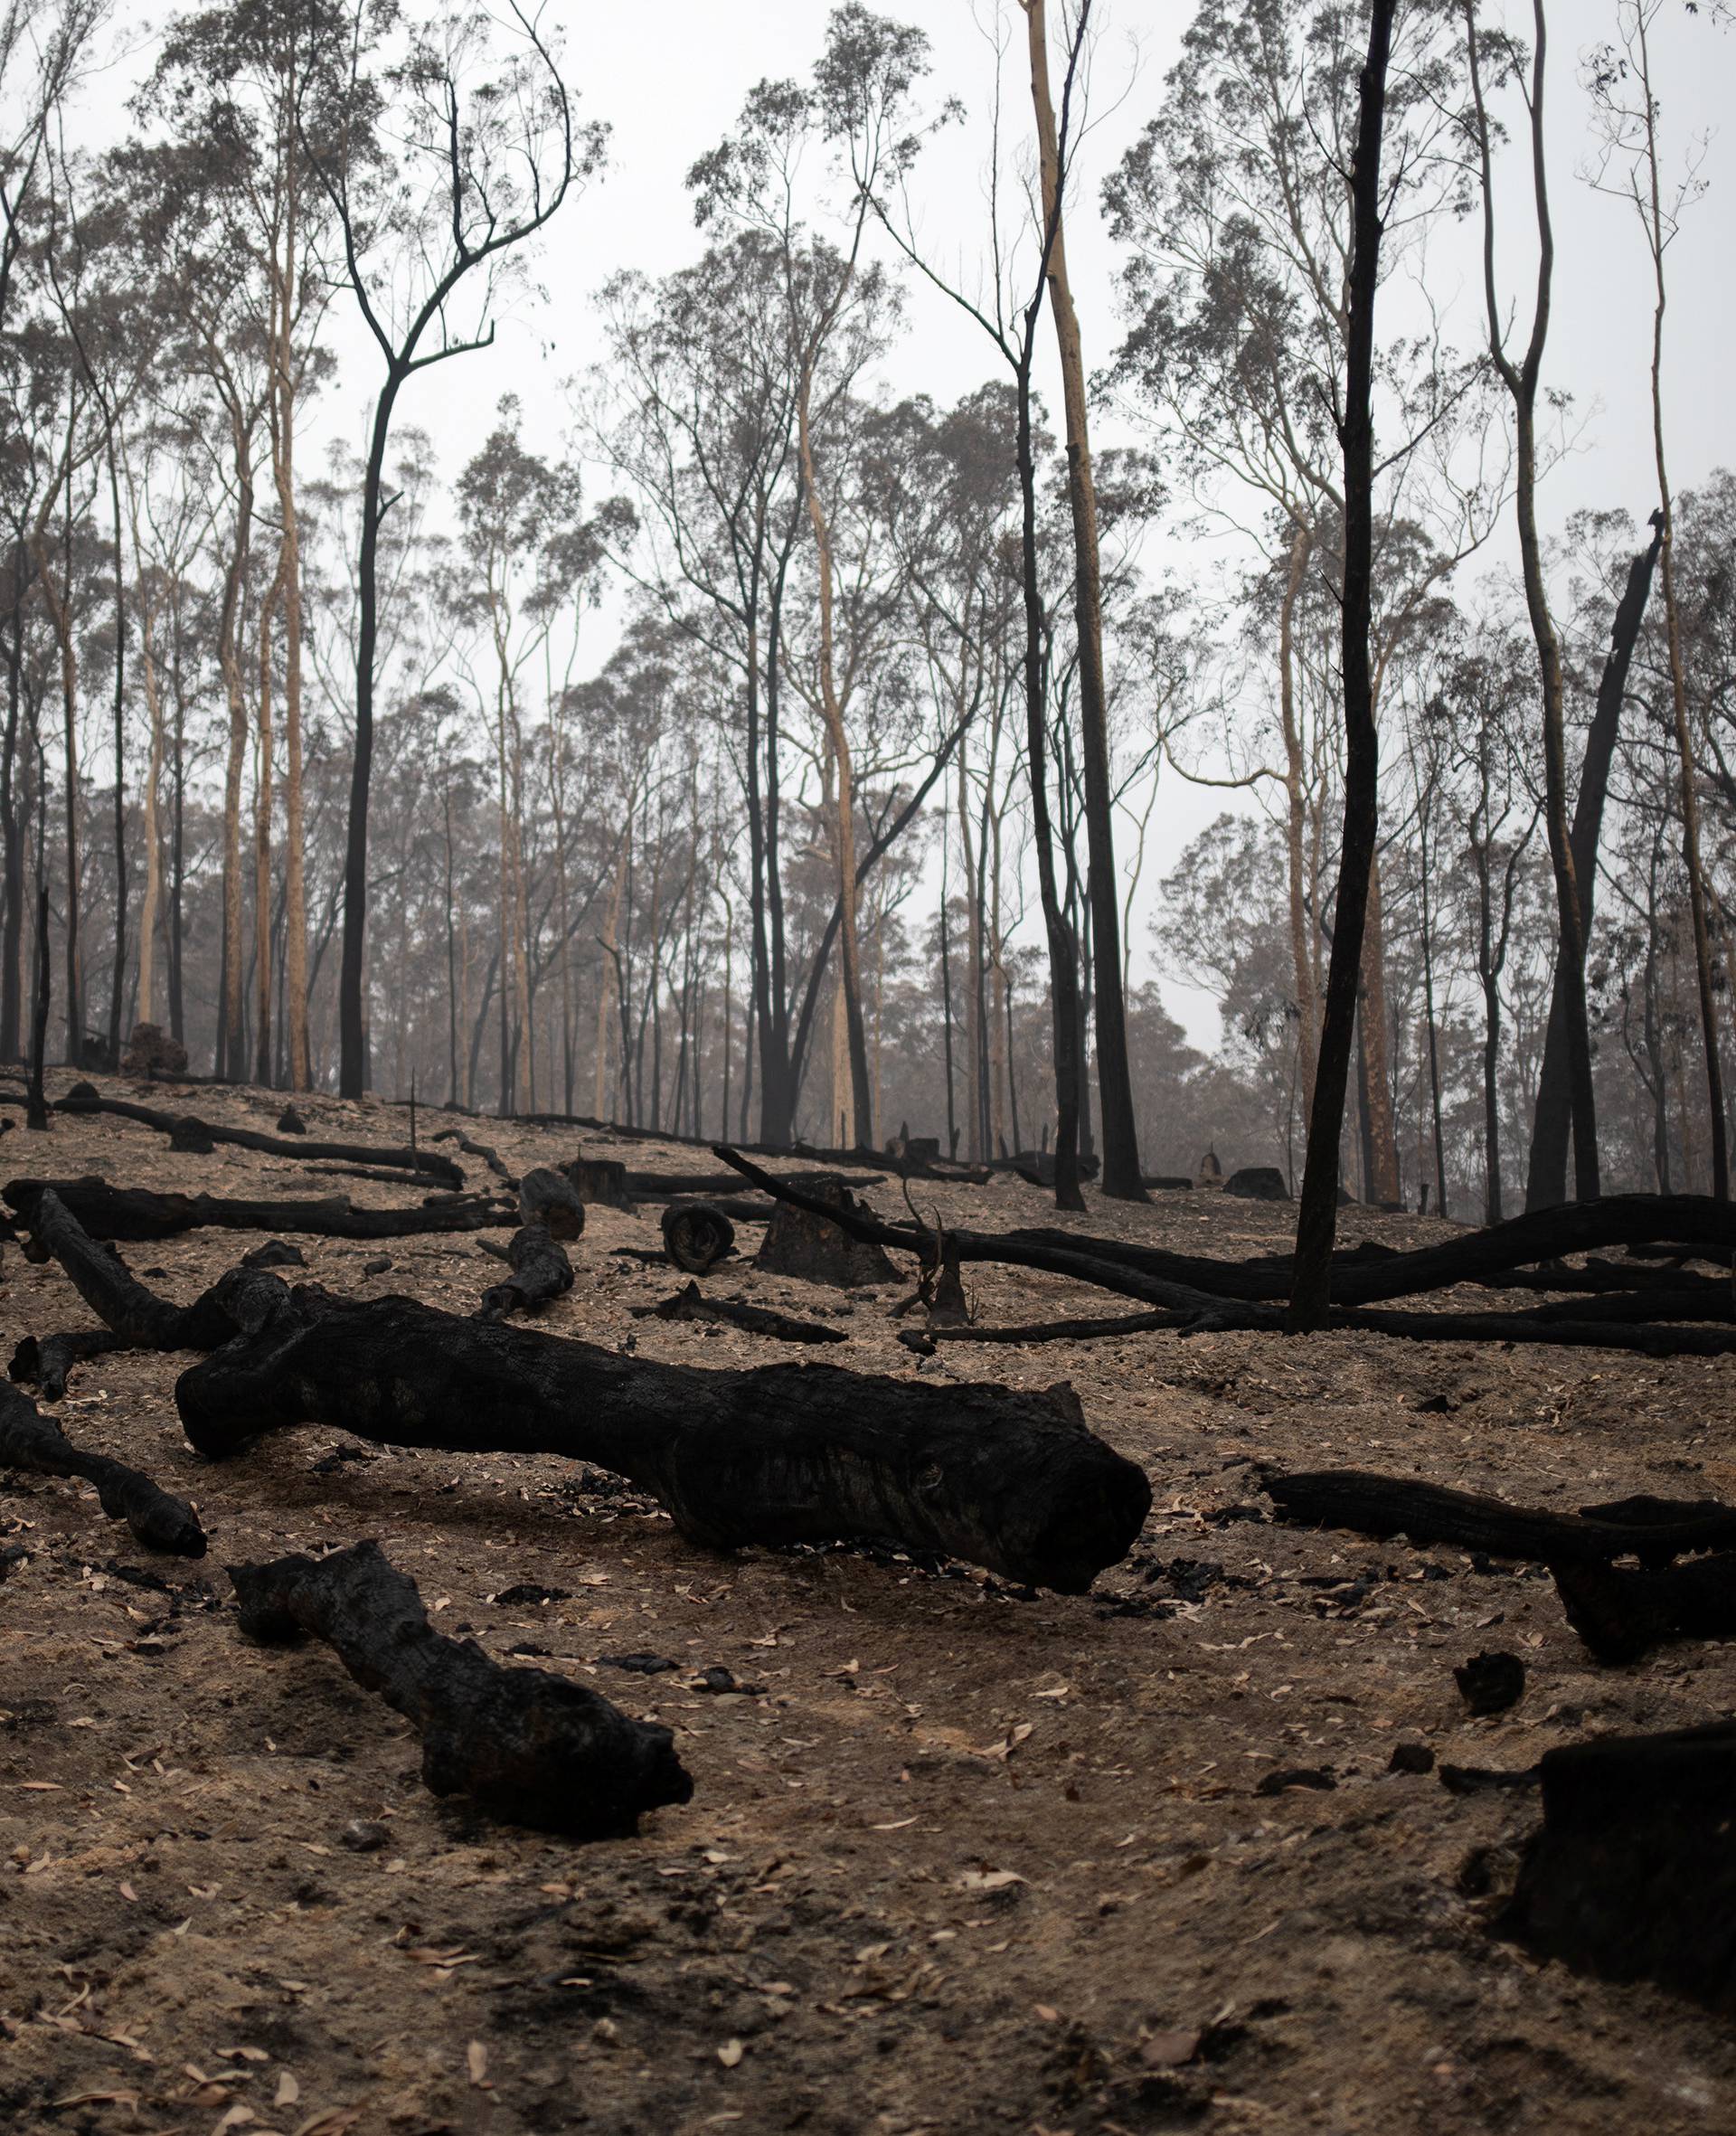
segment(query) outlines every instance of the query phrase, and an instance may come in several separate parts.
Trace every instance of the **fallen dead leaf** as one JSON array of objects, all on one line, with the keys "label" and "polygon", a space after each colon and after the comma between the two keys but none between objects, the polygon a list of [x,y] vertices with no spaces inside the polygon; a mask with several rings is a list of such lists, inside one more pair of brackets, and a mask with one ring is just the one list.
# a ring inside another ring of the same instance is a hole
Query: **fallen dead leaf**
[{"label": "fallen dead leaf", "polygon": [[473,2086],[490,2089],[486,2074],[488,2062],[487,2049],[481,2041],[471,2040],[467,2047],[467,2064],[469,2081]]},{"label": "fallen dead leaf", "polygon": [[745,2052],[744,2046],[739,2038],[731,2038],[716,2049],[718,2061],[728,2068],[733,2068],[742,2061]]}]

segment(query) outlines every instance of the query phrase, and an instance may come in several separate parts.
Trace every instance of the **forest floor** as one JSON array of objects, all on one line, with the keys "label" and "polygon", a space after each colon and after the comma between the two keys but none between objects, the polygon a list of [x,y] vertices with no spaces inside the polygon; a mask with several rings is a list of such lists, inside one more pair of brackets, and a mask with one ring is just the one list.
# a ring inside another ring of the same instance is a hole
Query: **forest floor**
[{"label": "forest floor", "polygon": [[[1657,1362],[1599,1352],[1225,1334],[910,1354],[886,1314],[909,1284],[847,1294],[758,1273],[744,1257],[704,1286],[844,1327],[826,1359],[874,1373],[1075,1386],[1091,1426],[1149,1472],[1155,1510],[1133,1554],[1082,1596],[1062,1597],[859,1548],[708,1556],[620,1480],[551,1460],[384,1451],[310,1426],[211,1466],[184,1444],[172,1392],[185,1358],[133,1354],[79,1367],[61,1413],[70,1432],[196,1501],[212,1541],[203,1563],[150,1557],[73,1482],[0,1476],[0,1542],[28,1550],[0,1592],[0,2128],[307,2136],[804,2130],[816,2136],[1149,2131],[1728,2131],[1736,2122],[1736,2041],[1727,2026],[1649,1987],[1613,1988],[1531,1960],[1488,1925],[1538,1809],[1534,1790],[1463,1796],[1389,1763],[1400,1743],[1461,1765],[1518,1768],[1588,1733],[1672,1727],[1736,1711],[1736,1646],[1680,1644],[1629,1668],[1592,1663],[1538,1569],[1271,1524],[1256,1465],[1375,1467],[1562,1509],[1636,1491],[1736,1498],[1735,1360]],[[255,1649],[238,1635],[224,1565],[370,1537],[417,1579],[439,1628],[581,1680],[673,1728],[696,1792],[630,1840],[583,1846],[481,1820],[421,1786],[415,1740],[321,1645]],[[693,1366],[788,1360],[788,1348],[731,1329],[628,1318],[675,1280],[609,1250],[657,1244],[656,1205],[593,1210],[550,1330]],[[4,1177],[99,1174],[117,1184],[283,1196],[316,1192],[296,1163],[234,1149],[191,1158],[124,1120],[61,1118],[50,1136],[5,1135]],[[499,1265],[464,1237],[366,1243],[300,1239],[313,1281],[468,1311]],[[1092,1194],[1078,1227],[1234,1257],[1284,1245],[1292,1212],[1194,1193],[1127,1209]],[[1052,1276],[972,1266],[966,1286],[986,1322],[1118,1309]],[[0,1294],[3,1342],[89,1323],[64,1276],[7,1252]],[[125,1252],[135,1271],[184,1302],[259,1240],[206,1230]],[[916,1190],[920,1205],[986,1231],[1056,1221],[1045,1195],[1006,1182]],[[1451,1672],[1484,1647],[1524,1658],[1525,1696],[1499,1719],[1469,1718]],[[301,1106],[315,1136],[401,1142],[402,1111],[316,1097]],[[264,1092],[143,1091],[101,1087],[270,1131],[282,1101]],[[476,1127],[515,1169],[576,1155],[578,1129]],[[705,1150],[583,1136],[586,1153],[714,1174]],[[1350,1209],[1342,1239],[1421,1244],[1448,1227]],[[385,1844],[355,1853],[343,1836],[354,1819],[383,1825]],[[360,1202],[419,1199],[386,1186],[335,1181]],[[648,1677],[602,1661],[627,1651],[675,1664]],[[1317,1784],[1261,1789],[1297,1767]]]}]

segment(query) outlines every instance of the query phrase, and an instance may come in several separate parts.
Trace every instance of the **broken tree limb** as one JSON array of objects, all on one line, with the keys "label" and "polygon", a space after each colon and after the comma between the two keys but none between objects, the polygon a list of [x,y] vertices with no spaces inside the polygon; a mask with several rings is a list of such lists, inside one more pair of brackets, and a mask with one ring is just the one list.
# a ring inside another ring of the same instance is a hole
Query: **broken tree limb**
[{"label": "broken tree limb", "polygon": [[[1491,1283],[1516,1270],[1572,1253],[1669,1240],[1699,1247],[1736,1244],[1736,1209],[1706,1196],[1628,1195],[1538,1211],[1411,1252],[1395,1252],[1371,1243],[1333,1256],[1332,1300],[1341,1306],[1366,1305],[1468,1282]],[[1156,1277],[1250,1301],[1288,1297],[1292,1257],[1276,1254],[1242,1262],[1225,1262],[1044,1227],[1008,1234],[1019,1243],[1055,1247],[1137,1269]]]},{"label": "broken tree limb", "polygon": [[1547,1751],[1541,1761],[1543,1823],[1525,1846],[1514,1890],[1496,1929],[1537,1953],[1617,1981],[1647,1979],[1724,2011],[1736,2008],[1736,1947],[1729,1925],[1736,1911],[1736,1853],[1731,1846],[1730,1804],[1736,1796],[1736,1724],[1722,1720],[1708,1726],[1646,1736],[1606,1736]]},{"label": "broken tree limb", "polygon": [[825,1324],[805,1321],[741,1301],[712,1300],[703,1296],[696,1283],[691,1281],[684,1290],[655,1305],[630,1309],[633,1317],[731,1324],[777,1339],[807,1344],[827,1345],[845,1341],[845,1331]]},{"label": "broken tree limb", "polygon": [[90,1083],[76,1083],[55,1105],[58,1111],[74,1114],[105,1114],[137,1121],[167,1136],[175,1148],[206,1153],[217,1143],[298,1159],[322,1158],[422,1173],[454,1190],[463,1189],[463,1171],[454,1161],[425,1148],[343,1144],[309,1140],[299,1135],[290,1139],[203,1120],[196,1116],[169,1113],[127,1101],[100,1096]]},{"label": "broken tree limb", "polygon": [[410,1720],[423,1742],[423,1781],[438,1795],[467,1792],[480,1810],[510,1821],[581,1838],[631,1836],[645,1812],[691,1800],[693,1782],[680,1763],[669,1728],[631,1719],[597,1692],[540,1669],[503,1667],[470,1640],[449,1640],[433,1630],[415,1583],[370,1540],[317,1560],[301,1555],[229,1568],[247,1637],[271,1643],[309,1632],[328,1643],[354,1678]]},{"label": "broken tree limb", "polygon": [[42,1400],[56,1404],[64,1398],[71,1367],[91,1357],[122,1351],[136,1347],[108,1329],[71,1331],[42,1337],[25,1337],[17,1344],[7,1367],[7,1376],[14,1384],[36,1387]]},{"label": "broken tree limb", "polygon": [[735,1233],[728,1214],[707,1201],[673,1202],[662,1212],[661,1229],[665,1252],[673,1265],[692,1275],[703,1275],[733,1250]]},{"label": "broken tree limb", "polygon": [[505,1252],[513,1273],[486,1290],[476,1318],[487,1321],[500,1321],[514,1311],[533,1312],[571,1290],[575,1275],[563,1247],[552,1238],[547,1226],[539,1222],[524,1224],[514,1235]]},{"label": "broken tree limb", "polygon": [[357,1207],[340,1196],[315,1201],[259,1201],[118,1188],[98,1177],[71,1180],[14,1179],[4,1190],[5,1199],[30,1229],[42,1196],[52,1191],[92,1238],[129,1241],[162,1239],[203,1226],[360,1239],[510,1228],[516,1223],[509,1205],[486,1196],[438,1196],[416,1206],[382,1209]]},{"label": "broken tree limb", "polygon": [[108,1517],[124,1520],[138,1542],[148,1548],[194,1557],[205,1555],[206,1537],[192,1506],[161,1489],[146,1475],[108,1457],[83,1451],[69,1441],[54,1421],[42,1416],[33,1401],[5,1382],[0,1382],[0,1466],[25,1471],[81,1479],[95,1485],[101,1508]]},{"label": "broken tree limb", "polygon": [[1418,1544],[1438,1543],[1553,1565],[1598,1564],[1631,1553],[1659,1565],[1684,1553],[1736,1545],[1736,1507],[1700,1505],[1682,1509],[1680,1517],[1611,1517],[1618,1507],[1598,1508],[1569,1516],[1514,1506],[1487,1496],[1372,1472],[1347,1470],[1268,1475],[1263,1487],[1285,1519],[1303,1525],[1340,1528],[1382,1539],[1403,1534]]},{"label": "broken tree limb", "polygon": [[118,1252],[110,1246],[91,1238],[55,1190],[47,1187],[35,1198],[29,1217],[33,1244],[59,1263],[85,1303],[119,1341],[118,1347],[162,1350],[187,1348],[209,1351],[230,1338],[234,1328],[212,1303],[210,1291],[184,1309],[158,1298],[133,1277]]},{"label": "broken tree limb", "polygon": [[1597,1659],[1609,1663],[1636,1660],[1656,1645],[1678,1638],[1726,1639],[1736,1633],[1736,1552],[1723,1550],[1675,1564],[1656,1564],[1637,1570],[1606,1564],[1553,1563],[1550,1568],[1570,1623]]},{"label": "broken tree limb", "polygon": [[715,1371],[658,1364],[531,1330],[460,1319],[403,1298],[350,1302],[250,1272],[249,1283],[271,1285],[234,1300],[245,1331],[178,1380],[176,1400],[190,1442],[212,1458],[232,1453],[265,1431],[317,1420],[380,1442],[459,1451],[552,1454],[617,1470],[656,1495],[687,1538],[714,1548],[875,1537],[964,1558],[1016,1581],[1079,1593],[1132,1545],[1150,1504],[1146,1475],[1089,1431],[1070,1389],[1034,1394],[986,1385],[938,1387],[813,1365]]},{"label": "broken tree limb", "polygon": [[448,1128],[431,1138],[434,1142],[453,1141],[462,1152],[480,1158],[495,1177],[499,1177],[509,1189],[516,1191],[519,1178],[505,1165],[493,1148],[474,1139],[462,1130]]},{"label": "broken tree limb", "polygon": [[[1069,1233],[988,1234],[950,1228],[945,1235],[961,1261],[988,1261],[1040,1269],[1144,1301],[1174,1313],[1173,1329],[1181,1334],[1228,1330],[1280,1331],[1284,1321],[1277,1305],[1205,1290],[1196,1281],[1174,1280],[1149,1271],[1183,1262],[1190,1271],[1233,1281],[1257,1264],[1215,1262],[1094,1240],[1085,1243],[1122,1254],[1113,1262],[1077,1249]],[[1736,1329],[1625,1323],[1612,1317],[1571,1321],[1534,1318],[1525,1314],[1419,1313],[1339,1309],[1330,1313],[1326,1326],[1335,1332],[1371,1332],[1410,1340],[1499,1342],[1600,1347],[1654,1356],[1716,1356],[1736,1352]],[[778,1200],[811,1212],[856,1239],[913,1252],[925,1263],[934,1259],[936,1235],[924,1225],[888,1224],[860,1206],[833,1206],[760,1168],[727,1146],[718,1145],[718,1156]],[[1100,1333],[1137,1332],[1106,1321]],[[1260,1281],[1269,1279],[1271,1263],[1258,1264]],[[1703,1201],[1708,1212],[1718,1208],[1708,1197],[1673,1197]],[[1629,1202],[1660,1202],[1666,1197],[1631,1196]],[[1392,1265],[1384,1259],[1368,1266],[1375,1273]],[[1736,1227],[1736,1216],[1727,1213],[1718,1220]],[[1566,1216],[1574,1211],[1550,1211],[1545,1217]],[[1527,1216],[1514,1223],[1534,1225],[1540,1220]],[[951,1332],[936,1328],[937,1340]]]}]

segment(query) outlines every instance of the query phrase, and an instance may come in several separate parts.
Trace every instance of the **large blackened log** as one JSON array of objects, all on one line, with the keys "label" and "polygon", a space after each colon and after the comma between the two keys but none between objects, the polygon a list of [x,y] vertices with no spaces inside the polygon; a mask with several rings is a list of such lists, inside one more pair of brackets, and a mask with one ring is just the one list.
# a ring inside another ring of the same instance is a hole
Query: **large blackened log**
[{"label": "large blackened log", "polygon": [[426,1148],[355,1145],[306,1139],[304,1130],[292,1139],[205,1120],[195,1116],[173,1114],[127,1101],[102,1097],[90,1083],[76,1083],[56,1105],[57,1111],[77,1114],[104,1114],[135,1120],[167,1136],[173,1148],[206,1154],[219,1144],[299,1159],[329,1159],[420,1173],[451,1189],[461,1189],[465,1184],[462,1169],[452,1160]]},{"label": "large blackened log", "polygon": [[0,1466],[45,1474],[80,1478],[95,1485],[102,1509],[110,1518],[124,1519],[137,1541],[146,1547],[193,1557],[204,1555],[207,1540],[193,1507],[158,1487],[149,1477],[111,1458],[82,1450],[68,1440],[54,1421],[42,1416],[33,1403],[5,1382],[0,1382]]},{"label": "large blackened log", "polygon": [[517,1222],[509,1205],[487,1196],[434,1197],[417,1206],[382,1209],[354,1207],[346,1198],[335,1196],[315,1201],[260,1201],[119,1188],[94,1177],[73,1180],[13,1179],[4,1189],[5,1199],[33,1230],[34,1212],[43,1194],[52,1191],[92,1238],[128,1241],[156,1240],[205,1226],[360,1239],[464,1232],[512,1226]]},{"label": "large blackened log", "polygon": [[251,1289],[234,1301],[248,1331],[181,1376],[175,1396],[190,1441],[208,1456],[231,1454],[263,1431],[314,1420],[377,1441],[460,1451],[555,1454],[615,1470],[656,1495],[687,1537],[713,1548],[873,1537],[963,1557],[1014,1580],[1078,1593],[1131,1546],[1150,1505],[1146,1475],[1087,1430],[1071,1389],[1033,1394],[986,1385],[934,1386],[814,1365],[713,1371],[662,1365],[533,1331],[457,1318],[404,1298],[350,1302],[249,1271]]},{"label": "large blackened log", "polygon": [[1513,1896],[1497,1923],[1498,1930],[1539,1954],[1618,1982],[1646,1979],[1728,2013],[1736,2008],[1736,1831],[1731,1810],[1736,1797],[1736,1724],[1724,1721],[1703,1727],[1635,1738],[1609,1736],[1548,1751],[1541,1761],[1543,1824],[1525,1848]]},{"label": "large blackened log", "polygon": [[597,1692],[536,1668],[505,1668],[473,1642],[448,1639],[432,1630],[416,1584],[369,1541],[316,1560],[302,1555],[228,1568],[239,1599],[242,1631],[260,1642],[312,1634],[329,1643],[354,1678],[410,1720],[423,1741],[423,1780],[435,1794],[467,1793],[481,1810],[511,1821],[587,1839],[631,1835],[644,1812],[691,1800],[693,1784],[676,1755],[669,1728],[631,1719]]}]

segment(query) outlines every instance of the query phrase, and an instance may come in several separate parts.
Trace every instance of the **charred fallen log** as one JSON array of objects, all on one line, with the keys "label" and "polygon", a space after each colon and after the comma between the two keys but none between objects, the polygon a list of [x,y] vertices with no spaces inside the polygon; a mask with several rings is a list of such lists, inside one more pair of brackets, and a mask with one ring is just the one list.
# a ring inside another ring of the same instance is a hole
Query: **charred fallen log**
[{"label": "charred fallen log", "polygon": [[665,1253],[673,1265],[692,1275],[702,1275],[733,1251],[735,1233],[729,1215],[715,1205],[705,1201],[673,1202],[662,1212],[661,1226]]},{"label": "charred fallen log", "polygon": [[642,1813],[692,1799],[693,1783],[676,1754],[669,1728],[631,1719],[599,1693],[540,1669],[504,1668],[472,1641],[448,1639],[433,1630],[415,1583],[369,1541],[317,1560],[302,1555],[230,1568],[245,1635],[266,1643],[312,1633],[330,1645],[353,1678],[411,1722],[423,1742],[423,1781],[438,1796],[466,1792],[481,1810],[507,1820],[584,1839],[632,1835]]},{"label": "charred fallen log", "polygon": [[1736,1508],[1701,1501],[1679,1506],[1658,1500],[1637,1502],[1650,1508],[1646,1517],[1637,1517],[1634,1501],[1564,1515],[1508,1504],[1487,1496],[1376,1473],[1347,1470],[1268,1475],[1263,1485],[1283,1518],[1302,1525],[1339,1528],[1382,1539],[1402,1534],[1417,1544],[1439,1543],[1559,1566],[1603,1564],[1628,1554],[1661,1567],[1684,1553],[1736,1545]]},{"label": "charred fallen log", "polygon": [[135,1120],[169,1137],[172,1148],[207,1154],[218,1144],[300,1159],[322,1158],[421,1173],[457,1191],[465,1186],[463,1172],[454,1161],[427,1148],[356,1145],[311,1140],[301,1135],[287,1138],[203,1120],[196,1116],[174,1114],[118,1099],[103,1097],[89,1082],[80,1082],[57,1102],[56,1111],[76,1114],[104,1114]]},{"label": "charred fallen log", "polygon": [[184,1309],[159,1298],[134,1279],[114,1248],[91,1237],[55,1189],[46,1187],[31,1201],[28,1218],[33,1244],[42,1258],[56,1260],[80,1297],[123,1347],[159,1350],[192,1349],[211,1350],[230,1338],[235,1328],[223,1312],[212,1305],[211,1291]]},{"label": "charred fallen log", "polygon": [[417,1206],[381,1209],[354,1206],[346,1197],[289,1201],[239,1199],[116,1187],[97,1177],[71,1180],[14,1179],[4,1188],[5,1199],[28,1227],[34,1229],[34,1214],[44,1193],[53,1192],[93,1239],[132,1241],[162,1239],[203,1226],[360,1239],[510,1228],[516,1221],[509,1206],[488,1196],[435,1196]]},{"label": "charred fallen log", "polygon": [[42,1415],[34,1403],[9,1385],[0,1381],[0,1467],[43,1474],[79,1478],[94,1484],[104,1514],[125,1521],[138,1542],[146,1547],[189,1556],[204,1555],[207,1539],[191,1505],[164,1490],[146,1475],[108,1457],[82,1450],[69,1441],[55,1422]]},{"label": "charred fallen log", "polygon": [[500,1321],[514,1311],[533,1312],[572,1289],[574,1274],[569,1256],[541,1222],[523,1225],[514,1235],[505,1252],[513,1274],[487,1290],[476,1317],[486,1321]]},{"label": "charred fallen log", "polygon": [[714,1547],[873,1537],[953,1555],[1018,1581],[1078,1593],[1131,1546],[1150,1503],[1146,1475],[1090,1432],[1070,1389],[1033,1394],[989,1385],[937,1387],[812,1365],[718,1372],[661,1365],[537,1332],[457,1318],[402,1298],[354,1303],[249,1273],[276,1293],[236,1295],[232,1318],[246,1319],[245,1332],[180,1377],[175,1396],[190,1441],[210,1457],[233,1453],[262,1432],[316,1420],[377,1441],[463,1451],[552,1454],[613,1469],[655,1494],[689,1539]]},{"label": "charred fallen log", "polygon": [[701,1293],[696,1283],[690,1282],[684,1290],[652,1306],[631,1308],[632,1317],[730,1324],[772,1338],[806,1344],[828,1345],[845,1341],[845,1332],[832,1326],[802,1320],[741,1301],[708,1299]]},{"label": "charred fallen log", "polygon": [[1496,1928],[1536,1953],[1615,1981],[1649,1980],[1725,2012],[1736,2008],[1736,1944],[1729,1926],[1736,1912],[1736,1847],[1732,1847],[1730,1805],[1736,1797],[1736,1724],[1726,1721],[1704,1727],[1646,1736],[1602,1738],[1548,1751],[1541,1760],[1543,1823],[1525,1847],[1514,1894]]}]

